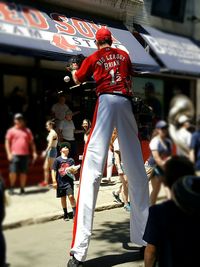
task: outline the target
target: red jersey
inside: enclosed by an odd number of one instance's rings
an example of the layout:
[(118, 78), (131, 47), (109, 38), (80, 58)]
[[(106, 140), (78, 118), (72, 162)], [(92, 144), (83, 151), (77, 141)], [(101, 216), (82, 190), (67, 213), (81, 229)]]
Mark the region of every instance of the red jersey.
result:
[(115, 93), (127, 95), (132, 95), (131, 84), (132, 65), (129, 56), (124, 50), (108, 47), (99, 50), (94, 53), (85, 59), (82, 64), (79, 70), (75, 74), (79, 82), (83, 82), (92, 76), (96, 82), (97, 90), (96, 88), (97, 95), (104, 93)]

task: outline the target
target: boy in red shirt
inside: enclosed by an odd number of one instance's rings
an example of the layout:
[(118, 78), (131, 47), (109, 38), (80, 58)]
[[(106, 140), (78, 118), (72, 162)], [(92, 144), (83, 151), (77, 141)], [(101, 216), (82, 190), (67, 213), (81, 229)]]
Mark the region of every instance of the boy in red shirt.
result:
[(71, 71), (75, 83), (79, 84), (85, 81), (92, 76), (96, 83), (96, 92), (98, 97), (91, 130), (85, 149), (81, 173), (81, 182), (77, 206), (77, 211), (74, 226), (74, 233), (72, 243), (71, 255), (73, 256), (68, 263), (68, 267), (72, 267), (83, 266), (83, 261), (85, 261), (92, 231), (94, 211), (98, 192), (107, 156), (111, 136), (114, 128), (116, 127), (118, 131), (120, 149), (125, 170), (129, 180), (129, 191), (131, 206), (131, 241), (141, 246), (146, 245), (142, 238), (146, 223), (148, 214), (149, 199), (148, 182), (145, 171), (143, 161), (140, 144), (138, 138), (138, 131), (131, 104), (130, 98), (132, 94), (131, 83), (132, 65), (128, 54), (124, 51), (111, 47), (112, 43), (112, 39), (111, 32), (106, 28), (102, 28), (96, 32), (96, 43), (98, 50), (83, 61), (80, 69)]

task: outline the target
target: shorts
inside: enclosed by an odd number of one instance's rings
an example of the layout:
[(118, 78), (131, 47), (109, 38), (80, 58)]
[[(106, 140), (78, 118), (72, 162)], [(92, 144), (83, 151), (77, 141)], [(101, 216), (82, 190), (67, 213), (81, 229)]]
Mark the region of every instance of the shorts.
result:
[(150, 180), (151, 180), (152, 177), (162, 177), (164, 175), (164, 171), (158, 166), (153, 166), (155, 167), (148, 165), (146, 162), (145, 164), (145, 170), (149, 181)]
[(26, 174), (28, 172), (29, 160), (29, 156), (27, 155), (14, 155), (11, 162), (10, 163), (9, 169), (11, 173), (22, 173)]
[(57, 188), (57, 198), (66, 197), (64, 196), (74, 195), (74, 188), (73, 179), (72, 182), (67, 183), (65, 188), (64, 189), (62, 188)]
[(56, 147), (52, 147), (47, 153), (47, 158), (56, 158), (57, 156), (57, 148)]
[(151, 178), (152, 178), (154, 170), (154, 167), (150, 166), (149, 166), (145, 164), (145, 170), (149, 181)]

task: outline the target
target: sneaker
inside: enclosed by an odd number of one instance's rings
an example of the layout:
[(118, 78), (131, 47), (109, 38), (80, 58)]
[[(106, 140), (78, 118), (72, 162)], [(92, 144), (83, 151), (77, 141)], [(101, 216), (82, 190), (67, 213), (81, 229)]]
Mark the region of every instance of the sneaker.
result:
[(69, 214), (68, 213), (64, 213), (63, 218), (64, 221), (69, 221)]
[(12, 188), (11, 187), (8, 191), (9, 196), (10, 195), (14, 195), (14, 189)]
[(20, 195), (25, 195), (25, 191), (24, 188), (21, 188), (20, 191)]
[(73, 258), (68, 261), (67, 267), (83, 267), (83, 262), (78, 261), (74, 256)]
[(44, 181), (43, 180), (40, 184), (39, 182), (39, 186), (42, 187), (47, 187), (48, 185), (48, 183)]
[(122, 201), (119, 196), (119, 194), (116, 194), (114, 190), (112, 193), (112, 194), (116, 201), (117, 202), (121, 204), (122, 202)]
[(124, 209), (128, 212), (130, 212), (130, 204), (126, 204), (125, 206), (124, 204)]

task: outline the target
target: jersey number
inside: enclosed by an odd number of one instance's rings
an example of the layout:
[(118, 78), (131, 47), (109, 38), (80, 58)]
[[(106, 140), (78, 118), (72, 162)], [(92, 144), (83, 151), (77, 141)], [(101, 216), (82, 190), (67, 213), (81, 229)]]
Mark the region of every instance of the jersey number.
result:
[(114, 69), (111, 69), (109, 73), (111, 76), (111, 83), (112, 85), (116, 84), (115, 79), (115, 74)]
[(117, 68), (117, 70), (111, 69), (109, 72), (109, 73), (111, 76), (111, 83), (109, 84), (114, 85), (118, 82), (122, 80), (119, 72)]

